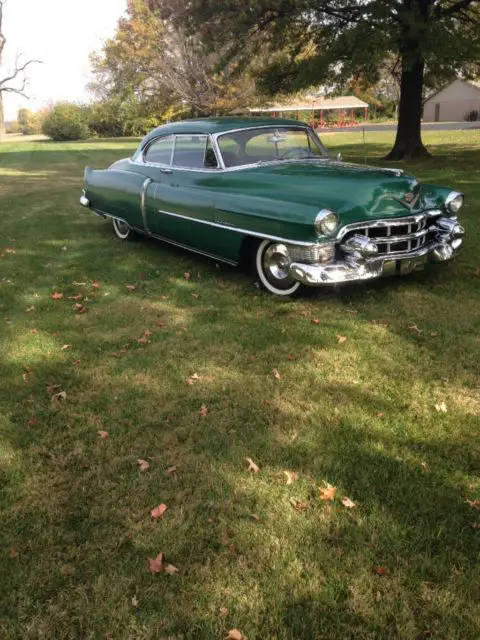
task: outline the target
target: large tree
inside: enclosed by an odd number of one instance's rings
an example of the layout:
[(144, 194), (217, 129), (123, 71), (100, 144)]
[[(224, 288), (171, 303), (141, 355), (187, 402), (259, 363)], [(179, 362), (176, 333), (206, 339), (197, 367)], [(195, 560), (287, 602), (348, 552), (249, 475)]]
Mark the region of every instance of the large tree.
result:
[(432, 77), (453, 75), (468, 67), (470, 73), (480, 68), (480, 8), (478, 0), (251, 0), (149, 0), (151, 7), (162, 15), (181, 24), (186, 24), (214, 48), (228, 46), (228, 57), (246, 60), (262, 50), (269, 62), (258, 76), (263, 88), (273, 91), (296, 90), (336, 78), (343, 81), (360, 73), (373, 82), (377, 78), (386, 55), (398, 56), (400, 64), (400, 95), (398, 128), (395, 144), (388, 157), (394, 160), (428, 155), (421, 138), (421, 120), (426, 72)]
[(3, 32), (3, 11), (7, 0), (0, 0), (0, 137), (4, 136), (5, 130), (4, 112), (3, 101), (3, 95), (6, 93), (14, 93), (26, 97), (25, 90), (28, 83), (28, 78), (26, 74), (27, 68), (32, 64), (40, 61), (34, 60), (23, 61), (18, 54), (16, 58), (13, 69), (2, 71), (2, 62), (3, 54), (6, 43), (6, 38)]

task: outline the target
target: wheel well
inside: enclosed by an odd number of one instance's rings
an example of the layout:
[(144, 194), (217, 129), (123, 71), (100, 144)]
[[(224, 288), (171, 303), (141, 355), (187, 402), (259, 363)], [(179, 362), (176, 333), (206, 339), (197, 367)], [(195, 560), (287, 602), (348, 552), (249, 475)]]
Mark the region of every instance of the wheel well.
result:
[(241, 246), (240, 253), (240, 266), (248, 271), (252, 271), (253, 260), (257, 249), (261, 241), (260, 239), (250, 236), (246, 236), (243, 241)]

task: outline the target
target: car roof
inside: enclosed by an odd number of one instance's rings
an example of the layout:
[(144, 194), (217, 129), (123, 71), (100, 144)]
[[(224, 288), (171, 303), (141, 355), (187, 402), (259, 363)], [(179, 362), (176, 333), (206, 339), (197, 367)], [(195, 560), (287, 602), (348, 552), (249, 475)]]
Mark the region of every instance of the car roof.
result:
[(203, 118), (179, 121), (159, 126), (144, 137), (141, 144), (142, 147), (152, 139), (159, 136), (174, 134), (215, 134), (238, 129), (266, 126), (289, 126), (293, 125), (300, 126), (308, 126), (305, 123), (290, 119), (251, 117), (217, 117), (213, 118)]

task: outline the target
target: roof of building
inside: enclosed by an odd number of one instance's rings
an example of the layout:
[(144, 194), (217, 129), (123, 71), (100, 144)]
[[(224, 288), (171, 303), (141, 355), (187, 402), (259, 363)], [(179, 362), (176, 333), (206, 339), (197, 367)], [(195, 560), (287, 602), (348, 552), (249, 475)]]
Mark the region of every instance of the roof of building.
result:
[(425, 102), (426, 103), (436, 96), (445, 89), (454, 83), (458, 81), (467, 84), (469, 84), (477, 89), (480, 89), (480, 80), (467, 80), (460, 78), (456, 78), (444, 85), (436, 91), (429, 95)]
[(151, 139), (160, 135), (181, 134), (204, 134), (219, 133), (237, 129), (259, 126), (302, 125), (306, 126), (305, 124), (291, 119), (283, 119), (267, 117), (216, 117), (212, 118), (202, 118), (172, 122), (158, 127), (145, 136), (142, 142), (142, 147)]
[(265, 107), (255, 107), (248, 110), (251, 112), (287, 112), (302, 111), (323, 110), (355, 109), (360, 108), (366, 108), (370, 105), (354, 96), (342, 96), (333, 98), (317, 98), (310, 100), (306, 99), (298, 100), (294, 100), (288, 103), (279, 103)]

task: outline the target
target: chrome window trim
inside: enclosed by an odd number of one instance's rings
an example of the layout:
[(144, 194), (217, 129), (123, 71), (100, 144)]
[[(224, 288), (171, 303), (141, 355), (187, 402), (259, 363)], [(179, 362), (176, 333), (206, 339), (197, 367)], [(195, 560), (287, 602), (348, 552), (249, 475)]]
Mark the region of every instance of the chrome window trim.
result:
[(366, 228), (376, 228), (396, 226), (401, 226), (411, 224), (416, 224), (428, 216), (426, 211), (412, 216), (397, 218), (384, 218), (376, 220), (353, 223), (343, 226), (338, 232), (335, 240), (340, 241), (348, 232)]
[[(171, 133), (165, 136), (158, 136), (148, 142), (148, 143), (141, 151), (139, 155), (137, 151), (132, 157), (127, 160), (129, 164), (136, 166), (159, 168), (174, 168), (178, 170), (200, 172), (217, 173), (222, 170), (224, 166), (220, 167), (219, 158), (219, 153), (217, 145), (215, 145), (211, 134), (206, 133), (190, 134), (186, 133), (180, 134), (171, 134)], [(205, 154), (209, 139), (211, 143), (219, 166), (216, 168), (195, 168), (186, 166), (174, 165), (173, 160), (177, 137), (188, 136), (192, 136), (190, 135), (206, 136), (205, 149)], [(154, 143), (163, 138), (167, 138), (169, 137), (173, 137), (172, 149), (170, 157), (170, 163), (164, 163), (150, 162), (145, 159), (147, 151)]]
[[(320, 158), (324, 159), (329, 158), (327, 150), (313, 128), (307, 125), (283, 124), (276, 127), (273, 125), (261, 125), (237, 128), (212, 134), (213, 139), (214, 139), (221, 157), (222, 159), (222, 164), (225, 171), (229, 171), (273, 164), (289, 162), (291, 160), (276, 160), (252, 163), (241, 165), (234, 167), (226, 167), (218, 144), (218, 138), (222, 136), (237, 132), (255, 130), (278, 128), (288, 128), (304, 130), (312, 134), (312, 136), (318, 144), (320, 148), (325, 155)], [(316, 160), (316, 158), (312, 158), (308, 159), (302, 159), (303, 161), (308, 160)]]
[(270, 235), (228, 225), (224, 223), (218, 223), (211, 221), (187, 216), (158, 208), (158, 213), (181, 219), (231, 231), (247, 235), (298, 246), (311, 247), (325, 243), (317, 243), (309, 241), (292, 240), (290, 239)]

